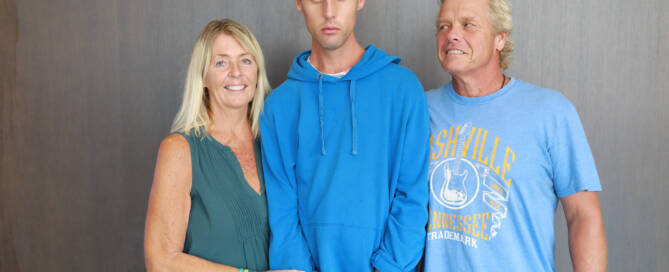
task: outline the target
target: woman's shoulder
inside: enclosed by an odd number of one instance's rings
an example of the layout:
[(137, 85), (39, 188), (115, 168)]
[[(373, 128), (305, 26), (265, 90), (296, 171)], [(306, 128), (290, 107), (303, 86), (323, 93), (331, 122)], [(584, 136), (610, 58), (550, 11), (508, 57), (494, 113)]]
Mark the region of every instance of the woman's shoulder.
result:
[(190, 155), (190, 145), (185, 135), (178, 133), (172, 133), (164, 138), (160, 143), (159, 152), (159, 156), (167, 156), (169, 157), (183, 155)]

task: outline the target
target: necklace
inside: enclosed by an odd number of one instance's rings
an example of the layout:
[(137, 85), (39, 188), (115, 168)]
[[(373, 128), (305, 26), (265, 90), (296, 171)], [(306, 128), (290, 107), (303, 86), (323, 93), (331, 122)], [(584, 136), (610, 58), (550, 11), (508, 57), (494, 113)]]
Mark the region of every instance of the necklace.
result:
[(503, 73), (502, 76), (503, 74), (503, 79), (500, 89), (502, 89), (504, 87), (506, 79), (506, 77)]

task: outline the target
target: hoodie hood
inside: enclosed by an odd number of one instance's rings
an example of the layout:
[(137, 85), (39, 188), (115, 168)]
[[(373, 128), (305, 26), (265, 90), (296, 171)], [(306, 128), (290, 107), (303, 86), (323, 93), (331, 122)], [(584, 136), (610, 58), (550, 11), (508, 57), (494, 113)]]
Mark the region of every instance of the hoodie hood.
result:
[[(389, 55), (382, 50), (378, 49), (373, 45), (369, 45), (365, 50), (364, 54), (360, 61), (352, 67), (346, 75), (340, 79), (333, 77), (325, 77), (324, 81), (353, 80), (357, 80), (365, 77), (377, 71), (390, 64), (399, 64), (401, 59), (397, 57)], [(316, 70), (307, 60), (311, 54), (311, 50), (307, 50), (296, 56), (292, 65), (287, 75), (289, 79), (310, 82), (315, 82), (320, 80), (319, 75), (323, 76), (325, 75)]]
[(288, 78), (292, 80), (307, 82), (317, 82), (318, 86), (318, 109), (321, 144), (321, 153), (323, 156), (327, 154), (324, 135), (324, 105), (325, 103), (323, 93), (324, 84), (342, 81), (349, 81), (348, 85), (351, 121), (351, 154), (357, 155), (358, 149), (358, 134), (356, 114), (356, 81), (376, 72), (381, 69), (390, 64), (399, 64), (401, 59), (397, 57), (389, 55), (385, 52), (376, 48), (374, 45), (369, 45), (360, 61), (351, 68), (346, 75), (341, 78), (326, 75), (316, 70), (308, 60), (312, 50), (308, 50), (296, 56), (288, 74)]

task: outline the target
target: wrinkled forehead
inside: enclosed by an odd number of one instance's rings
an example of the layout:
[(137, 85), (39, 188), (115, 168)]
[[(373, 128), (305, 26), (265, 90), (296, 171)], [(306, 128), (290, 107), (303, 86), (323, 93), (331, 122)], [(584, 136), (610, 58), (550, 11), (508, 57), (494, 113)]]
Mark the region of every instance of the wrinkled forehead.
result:
[(441, 6), (437, 21), (448, 21), (468, 19), (487, 20), (487, 16), (489, 9), (488, 0), (444, 0)]

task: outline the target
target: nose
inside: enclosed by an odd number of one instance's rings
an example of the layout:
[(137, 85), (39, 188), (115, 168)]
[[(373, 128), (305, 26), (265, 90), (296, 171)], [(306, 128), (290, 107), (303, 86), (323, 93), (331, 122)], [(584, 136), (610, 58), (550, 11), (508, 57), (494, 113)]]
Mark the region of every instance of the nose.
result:
[(239, 63), (233, 62), (231, 66), (230, 67), (229, 76), (235, 78), (241, 76), (240, 65)]
[(446, 36), (447, 41), (451, 42), (452, 41), (458, 41), (461, 39), (461, 35), (462, 33), (460, 28), (456, 25), (447, 29), (445, 34)]
[(336, 4), (332, 3), (337, 0), (324, 0), (323, 3), (323, 16), (327, 19), (331, 19), (335, 17), (336, 13)]

